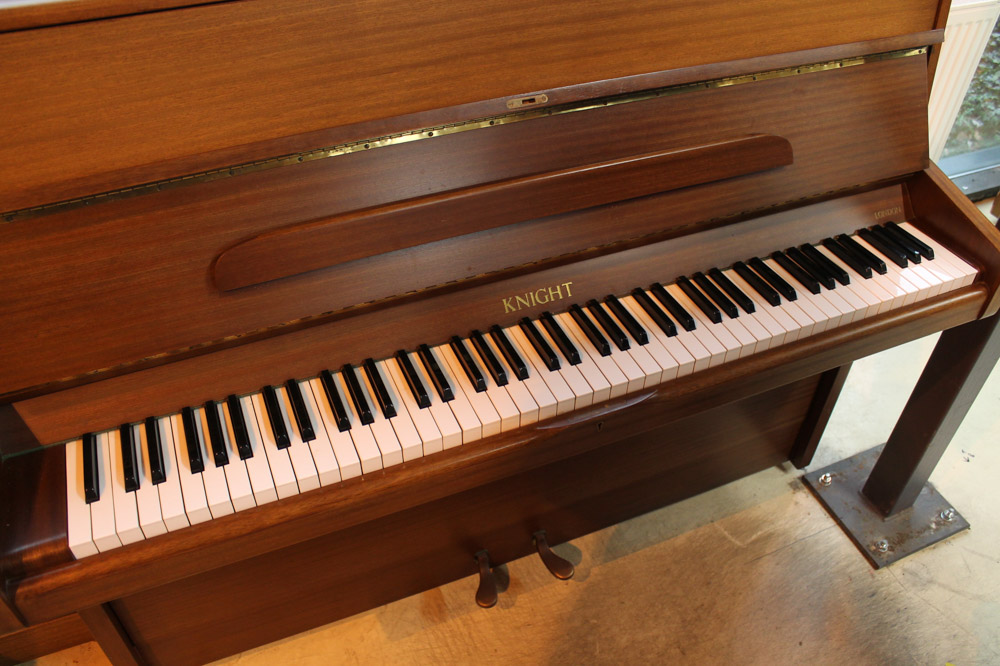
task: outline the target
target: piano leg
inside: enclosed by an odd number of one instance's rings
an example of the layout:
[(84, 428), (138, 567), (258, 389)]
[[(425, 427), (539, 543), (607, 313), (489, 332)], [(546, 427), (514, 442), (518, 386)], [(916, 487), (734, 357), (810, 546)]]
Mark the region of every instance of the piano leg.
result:
[(850, 370), (851, 364), (847, 364), (824, 372), (821, 376), (812, 402), (800, 429), (789, 460), (800, 470), (810, 464)]
[(1000, 315), (962, 325), (943, 332), (886, 444), (805, 475), (805, 482), (876, 568), (884, 566), (967, 528), (969, 524), (927, 481), (1000, 356)]

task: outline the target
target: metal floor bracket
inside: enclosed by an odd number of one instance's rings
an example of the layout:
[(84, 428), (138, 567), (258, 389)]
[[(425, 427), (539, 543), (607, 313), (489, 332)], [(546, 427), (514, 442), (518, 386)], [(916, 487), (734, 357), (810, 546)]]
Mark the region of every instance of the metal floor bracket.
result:
[(875, 568), (880, 568), (969, 528), (969, 523), (927, 482), (912, 507), (886, 518), (860, 493), (883, 447), (880, 445), (824, 468), (806, 474), (802, 479), (805, 483)]

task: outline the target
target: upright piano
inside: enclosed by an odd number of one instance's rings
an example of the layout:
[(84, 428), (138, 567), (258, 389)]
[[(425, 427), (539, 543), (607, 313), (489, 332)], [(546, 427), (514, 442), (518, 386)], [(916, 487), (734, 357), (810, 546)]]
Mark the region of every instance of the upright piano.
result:
[(0, 655), (11, 661), (93, 637), (115, 663), (200, 664), (480, 572), (480, 603), (490, 605), (490, 568), (788, 460), (807, 465), (847, 365), (859, 357), (997, 313), (1000, 235), (928, 160), (926, 103), (948, 8), (948, 0), (751, 0), (747, 2), (495, 0), (463, 5), (432, 1), (200, 0), (79, 0), (0, 8), (0, 267), (0, 448), (2, 452)]

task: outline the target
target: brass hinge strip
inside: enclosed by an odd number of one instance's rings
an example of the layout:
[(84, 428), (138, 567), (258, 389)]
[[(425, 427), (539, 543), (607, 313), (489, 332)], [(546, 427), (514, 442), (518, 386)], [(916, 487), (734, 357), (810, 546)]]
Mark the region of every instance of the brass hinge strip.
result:
[(515, 105), (519, 110), (482, 118), (424, 128), (264, 159), (108, 191), (101, 193), (0, 213), (0, 221), (13, 222), (113, 200), (148, 194), (186, 185), (205, 182), (297, 164), (464, 132), (548, 117), (631, 103), (707, 89), (719, 88), (861, 65), (867, 63), (927, 54), (927, 46), (855, 57), (664, 87), (650, 90), (539, 108), (525, 108)]

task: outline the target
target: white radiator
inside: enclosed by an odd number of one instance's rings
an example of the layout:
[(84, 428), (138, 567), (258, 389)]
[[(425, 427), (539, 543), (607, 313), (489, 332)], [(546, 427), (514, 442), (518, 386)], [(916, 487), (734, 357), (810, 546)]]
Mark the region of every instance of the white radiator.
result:
[(930, 158), (935, 161), (939, 159), (994, 26), (1000, 13), (1000, 0), (985, 0), (966, 2), (956, 0), (951, 7), (945, 33), (945, 40), (938, 62), (928, 108)]

